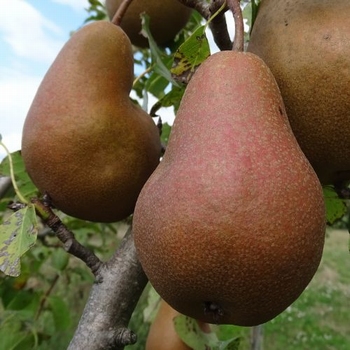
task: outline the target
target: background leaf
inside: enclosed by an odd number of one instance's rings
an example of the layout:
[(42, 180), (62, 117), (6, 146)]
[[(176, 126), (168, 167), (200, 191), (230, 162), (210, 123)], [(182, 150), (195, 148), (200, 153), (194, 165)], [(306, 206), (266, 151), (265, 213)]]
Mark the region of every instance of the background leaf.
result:
[(69, 255), (63, 248), (60, 248), (53, 250), (51, 257), (52, 266), (59, 271), (63, 271), (67, 266), (69, 261)]
[[(13, 164), (13, 168), (15, 175), (16, 182), (19, 190), (23, 196), (27, 199), (37, 196), (39, 192), (35, 185), (34, 185), (26, 171), (22, 156), (21, 155), (21, 151), (17, 151), (12, 153), (11, 154)], [(10, 169), (9, 158), (6, 156), (0, 164), (0, 175), (6, 176), (10, 176)]]
[(154, 66), (154, 71), (161, 76), (174, 85), (178, 86), (177, 82), (172, 78), (169, 68), (171, 64), (172, 60), (171, 56), (168, 55), (160, 49), (153, 38), (152, 34), (150, 33), (149, 26), (150, 17), (145, 13), (141, 15), (142, 23), (142, 29), (141, 33), (148, 39), (151, 52), (152, 63)]
[(210, 54), (210, 49), (207, 37), (205, 36), (206, 24), (196, 29), (193, 33), (177, 50), (174, 55), (174, 62), (173, 67), (171, 71), (173, 78), (180, 83), (187, 84), (193, 75), (196, 70), (200, 65)]
[(227, 341), (222, 342), (219, 348), (219, 350), (239, 350), (240, 346), (240, 337), (236, 337)]
[(20, 273), (20, 257), (26, 252), (35, 244), (38, 232), (37, 223), (37, 219), (34, 206), (33, 205), (29, 205), (12, 214), (9, 218), (5, 220), (0, 227), (0, 270), (4, 272), (7, 275), (17, 277)]
[(55, 296), (51, 296), (48, 298), (48, 302), (52, 311), (56, 330), (61, 331), (63, 331), (69, 328), (71, 323), (70, 311), (66, 303), (62, 298)]
[(325, 186), (323, 189), (324, 199), (325, 199), (327, 223), (331, 225), (336, 221), (342, 218), (347, 212), (347, 208), (346, 201), (340, 198), (339, 197), (337, 193), (332, 186)]
[(179, 315), (174, 318), (174, 326), (177, 333), (182, 340), (184, 342), (190, 347), (197, 350), (206, 350), (210, 347), (217, 345), (219, 341), (214, 332), (208, 333), (204, 333), (200, 328), (196, 320), (189, 317), (183, 315)]
[(153, 116), (157, 115), (157, 112), (160, 108), (165, 107), (169, 107), (173, 106), (176, 112), (178, 108), (185, 90), (184, 87), (179, 88), (177, 87), (173, 87), (169, 92), (156, 103), (153, 105), (150, 111), (150, 115)]

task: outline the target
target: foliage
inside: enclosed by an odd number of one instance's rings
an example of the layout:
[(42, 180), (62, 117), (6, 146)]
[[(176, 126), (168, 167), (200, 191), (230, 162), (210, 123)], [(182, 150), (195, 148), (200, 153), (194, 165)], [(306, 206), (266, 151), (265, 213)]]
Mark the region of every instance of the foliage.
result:
[(190, 347), (197, 350), (205, 350), (209, 348), (213, 350), (239, 350), (240, 340), (239, 336), (232, 339), (221, 341), (214, 332), (208, 333), (203, 332), (200, 328), (198, 324), (195, 320), (183, 315), (178, 315), (174, 320), (175, 329), (180, 336), (183, 341)]
[(270, 350), (278, 350), (282, 348), (287, 350), (308, 349), (331, 349), (344, 350), (348, 348), (350, 341), (350, 337), (347, 328), (350, 320), (349, 309), (349, 283), (350, 273), (348, 268), (349, 254), (347, 247), (348, 233), (344, 230), (331, 230), (327, 234), (325, 248), (321, 264), (315, 276), (309, 286), (294, 304), (276, 318), (265, 325), (264, 330), (264, 343), (266, 348)]
[(18, 210), (2, 223), (3, 231), (0, 240), (0, 244), (1, 248), (0, 253), (0, 270), (4, 272), (6, 275), (16, 277), (20, 275), (20, 258), (25, 253), (35, 244), (38, 230), (37, 227), (37, 221), (35, 209), (32, 204)]
[[(10, 277), (0, 273), (0, 333), (4, 349), (65, 349), (73, 335), (81, 314), (94, 278), (91, 273), (81, 261), (66, 253), (51, 231), (41, 225), (35, 246), (24, 255), (21, 260), (21, 274), (16, 278)], [(121, 223), (112, 226), (89, 223), (65, 216), (61, 216), (67, 226), (72, 227), (77, 238), (81, 243), (92, 249), (102, 258), (107, 260), (118, 245), (119, 240), (118, 232), (123, 233), (125, 224)]]

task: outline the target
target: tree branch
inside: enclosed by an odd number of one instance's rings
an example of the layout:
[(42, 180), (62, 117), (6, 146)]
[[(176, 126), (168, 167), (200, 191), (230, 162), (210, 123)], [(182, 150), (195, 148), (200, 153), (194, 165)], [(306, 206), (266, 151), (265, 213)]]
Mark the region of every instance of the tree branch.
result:
[(6, 193), (12, 185), (11, 178), (9, 177), (7, 177), (3, 176), (5, 177), (0, 177), (0, 198), (2, 198), (4, 197)]
[(119, 26), (120, 26), (122, 19), (126, 12), (129, 6), (133, 0), (124, 0), (117, 9), (116, 12), (113, 17), (111, 22), (116, 25)]
[(235, 25), (235, 33), (234, 42), (232, 48), (232, 50), (236, 51), (241, 52), (244, 50), (244, 28), (242, 12), (240, 5), (240, 0), (228, 0), (228, 4), (233, 14)]
[(31, 201), (35, 206), (36, 211), (43, 221), (56, 235), (63, 243), (66, 250), (86, 263), (96, 277), (96, 281), (92, 288), (82, 316), (68, 350), (82, 349), (87, 350), (122, 350), (127, 345), (134, 344), (137, 339), (136, 334), (127, 328), (132, 314), (148, 280), (138, 260), (130, 227), (120, 245), (111, 259), (103, 264), (96, 255), (77, 241), (72, 233), (53, 212), (49, 204), (49, 199), (40, 200), (35, 198)]
[[(213, 35), (214, 41), (220, 50), (232, 50), (232, 43), (229, 34), (225, 16), (225, 12), (229, 9), (226, 4), (226, 9), (217, 15), (211, 22), (209, 26)], [(212, 15), (218, 11), (225, 1), (226, 0), (212, 0), (209, 10), (210, 10), (210, 15)]]
[(139, 299), (148, 281), (138, 260), (131, 230), (130, 228), (124, 238), (120, 246), (114, 255), (107, 263), (103, 264), (100, 270), (100, 274), (103, 282), (94, 284), (77, 329), (75, 334), (67, 350), (74, 350), (78, 349), (91, 350), (122, 350), (127, 345), (136, 343), (136, 334), (127, 328), (129, 321)]
[[(228, 7), (226, 6), (225, 10), (216, 16), (211, 22), (209, 26), (212, 32), (214, 40), (216, 44), (220, 50), (230, 50), (232, 47), (232, 43), (229, 36), (225, 15), (226, 10), (227, 11)], [(225, 0), (213, 0), (209, 3), (205, 2), (202, 0), (177, 0), (186, 6), (192, 8), (202, 15), (201, 16), (207, 20), (215, 13), (216, 13), (225, 2)]]
[(102, 263), (98, 257), (91, 251), (87, 248), (82, 245), (76, 240), (74, 235), (62, 222), (59, 217), (54, 214), (50, 206), (44, 204), (43, 202), (36, 198), (34, 198), (30, 201), (34, 204), (37, 214), (40, 216), (44, 223), (54, 231), (57, 237), (64, 245), (65, 250), (69, 253), (77, 257), (83, 261), (91, 270), (98, 280), (100, 279), (99, 272)]

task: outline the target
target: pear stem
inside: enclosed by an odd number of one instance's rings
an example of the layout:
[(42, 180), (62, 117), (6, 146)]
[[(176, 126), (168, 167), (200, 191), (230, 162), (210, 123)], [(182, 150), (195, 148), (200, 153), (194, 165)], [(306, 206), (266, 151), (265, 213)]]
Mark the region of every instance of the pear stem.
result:
[(133, 0), (124, 0), (118, 8), (112, 19), (112, 23), (118, 26), (120, 26), (122, 19), (126, 12), (129, 6)]
[(242, 12), (240, 5), (240, 1), (238, 0), (227, 0), (227, 3), (231, 11), (232, 11), (235, 23), (235, 35), (233, 44), (232, 49), (234, 51), (243, 52), (244, 50), (244, 28)]
[(102, 263), (98, 257), (91, 251), (87, 248), (82, 245), (76, 240), (74, 235), (62, 222), (59, 217), (54, 214), (51, 208), (42, 201), (37, 198), (33, 198), (31, 201), (35, 207), (37, 215), (42, 219), (44, 223), (54, 231), (57, 237), (63, 244), (66, 251), (71, 254), (82, 260), (90, 269), (97, 279), (99, 278), (99, 271)]
[(148, 73), (153, 70), (154, 66), (154, 64), (153, 64), (150, 66), (145, 70), (137, 77), (135, 79), (133, 83), (133, 88), (137, 83), (138, 81)]

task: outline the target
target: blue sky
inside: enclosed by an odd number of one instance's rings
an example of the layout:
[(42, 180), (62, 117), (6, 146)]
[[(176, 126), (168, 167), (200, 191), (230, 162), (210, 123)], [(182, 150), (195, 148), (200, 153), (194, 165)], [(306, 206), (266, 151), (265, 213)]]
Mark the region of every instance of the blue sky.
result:
[[(43, 77), (60, 50), (69, 38), (70, 32), (79, 28), (87, 17), (88, 0), (6, 0), (1, 8), (0, 15), (0, 132), (3, 141), (8, 148), (12, 152), (20, 149), (22, 128), (28, 110)], [(162, 109), (162, 120), (172, 123), (174, 117), (171, 109)], [(228, 14), (229, 28), (233, 28), (232, 14)], [(5, 155), (4, 150), (0, 146), (0, 161)], [(210, 31), (207, 32), (209, 41), (213, 43)], [(152, 95), (148, 103), (152, 105)]]
[[(44, 75), (57, 54), (69, 37), (69, 32), (80, 27), (87, 15), (88, 0), (6, 0), (0, 10), (0, 132), (7, 147), (12, 151), (20, 149), (21, 133), (24, 119), (38, 87)], [(0, 160), (4, 155), (4, 151), (0, 148)]]

